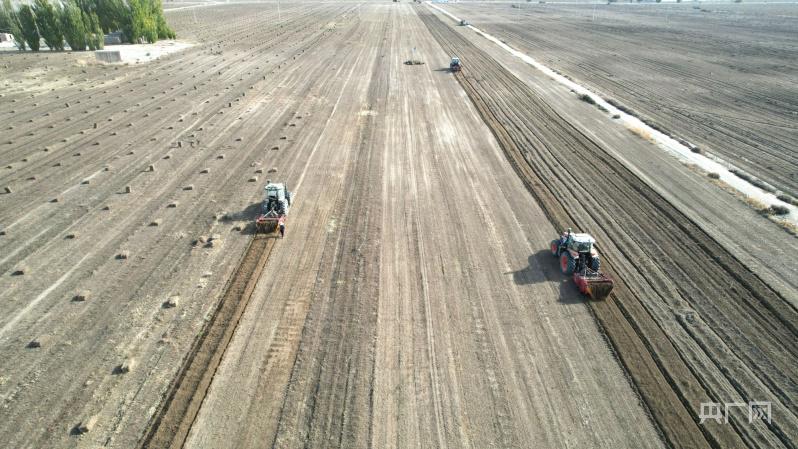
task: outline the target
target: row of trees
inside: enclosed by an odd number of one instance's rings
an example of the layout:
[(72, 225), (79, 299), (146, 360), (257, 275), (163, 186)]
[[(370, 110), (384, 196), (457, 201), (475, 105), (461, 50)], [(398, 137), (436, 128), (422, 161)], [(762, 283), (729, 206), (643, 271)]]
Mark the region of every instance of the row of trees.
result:
[(161, 0), (56, 0), (55, 4), (47, 0), (34, 0), (33, 5), (23, 4), (14, 9), (9, 0), (3, 0), (0, 9), (0, 32), (7, 32), (12, 34), (20, 51), (29, 48), (34, 51), (38, 51), (42, 39), (51, 50), (64, 50), (66, 44), (75, 51), (102, 49), (104, 34), (121, 30), (123, 41), (134, 43), (144, 41), (152, 43), (160, 39), (175, 39), (175, 34), (165, 21)]

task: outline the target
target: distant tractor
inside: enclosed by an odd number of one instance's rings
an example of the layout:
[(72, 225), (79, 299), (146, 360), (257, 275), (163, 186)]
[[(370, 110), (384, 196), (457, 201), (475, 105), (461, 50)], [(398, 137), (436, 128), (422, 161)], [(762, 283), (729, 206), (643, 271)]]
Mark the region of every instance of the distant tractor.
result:
[(292, 200), (292, 194), (283, 183), (273, 183), (267, 180), (267, 184), (264, 189), (265, 193), (265, 198), (262, 205), (262, 211), (255, 221), (257, 233), (271, 233), (275, 232), (280, 224), (284, 224), (286, 218), (289, 212)]
[(461, 20), (460, 21), (460, 26), (466, 26), (470, 25), (468, 21), (464, 19), (463, 19)]
[(613, 289), (613, 282), (611, 278), (600, 272), (600, 258), (594, 246), (596, 242), (594, 238), (588, 234), (583, 233), (579, 234), (572, 233), (570, 229), (562, 234), (560, 238), (551, 241), (551, 251), (552, 255), (559, 258), (560, 266), (562, 273), (568, 275), (573, 274), (574, 281), (582, 293), (598, 300), (606, 298)]
[(450, 71), (453, 72), (457, 72), (461, 71), (461, 63), (459, 58), (455, 56), (451, 58), (450, 67)]

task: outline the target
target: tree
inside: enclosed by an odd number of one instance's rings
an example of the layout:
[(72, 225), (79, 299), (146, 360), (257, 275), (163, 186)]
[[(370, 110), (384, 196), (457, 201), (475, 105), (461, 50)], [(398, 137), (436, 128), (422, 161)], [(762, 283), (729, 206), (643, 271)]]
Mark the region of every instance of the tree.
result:
[(84, 9), (84, 11), (96, 13), (102, 30), (107, 33), (116, 31), (124, 28), (126, 23), (130, 21), (130, 13), (129, 9), (123, 0), (91, 0), (94, 4), (94, 9)]
[(158, 39), (175, 39), (175, 33), (168, 25), (163, 14), (163, 8), (161, 0), (151, 0), (152, 4), (152, 11), (155, 17), (156, 22), (157, 34)]
[(9, 0), (3, 0), (0, 6), (0, 29), (3, 32), (9, 32), (14, 38), (15, 44), (19, 50), (25, 50), (27, 46), (19, 21), (19, 18), (16, 10), (14, 9)]
[(157, 41), (157, 30), (151, 16), (151, 9), (149, 0), (128, 0), (128, 5), (130, 9), (131, 27), (129, 36), (125, 33), (132, 43), (136, 43), (141, 38), (153, 43), (151, 39), (154, 35)]
[(82, 12), (74, 0), (65, 0), (61, 13), (61, 23), (65, 39), (72, 51), (82, 51), (86, 50), (88, 37), (88, 32), (85, 25)]
[(35, 14), (29, 5), (24, 4), (19, 7), (17, 14), (23, 40), (25, 41), (32, 51), (39, 51), (40, 43), (40, 36), (36, 24)]
[(60, 18), (61, 14), (48, 0), (35, 0), (33, 8), (36, 23), (40, 33), (48, 47), (52, 50), (64, 51), (64, 35), (62, 30)]
[(104, 45), (104, 34), (100, 25), (99, 19), (96, 13), (92, 12), (88, 14), (84, 13), (84, 22), (88, 35), (88, 43), (90, 50), (95, 50), (102, 49)]
[(12, 25), (11, 12), (14, 10), (6, 9), (6, 2), (4, 1), (0, 6), (0, 32), (10, 32)]
[(104, 32), (122, 31), (123, 41), (135, 43), (142, 41), (153, 43), (160, 39), (175, 39), (175, 33), (166, 21), (163, 12), (162, 0), (53, 0), (33, 0), (33, 5), (23, 4), (16, 10), (11, 6), (11, 0), (2, 0), (0, 7), (0, 30), (13, 33), (19, 49), (24, 50), (27, 44), (33, 51), (38, 51), (42, 37), (50, 50), (64, 50), (66, 42), (72, 50), (98, 49), (103, 47)]

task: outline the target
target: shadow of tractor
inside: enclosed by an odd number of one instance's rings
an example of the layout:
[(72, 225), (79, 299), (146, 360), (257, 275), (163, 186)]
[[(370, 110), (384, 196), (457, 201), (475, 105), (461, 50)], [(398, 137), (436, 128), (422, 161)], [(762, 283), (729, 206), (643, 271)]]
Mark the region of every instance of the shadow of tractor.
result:
[(255, 220), (261, 212), (262, 208), (262, 202), (258, 202), (249, 205), (241, 211), (228, 212), (219, 220), (223, 223), (237, 224), (240, 228), (240, 233), (244, 235), (251, 235), (255, 234)]
[(558, 301), (563, 304), (578, 304), (583, 303), (587, 300), (579, 291), (577, 287), (572, 280), (571, 276), (562, 274), (560, 270), (557, 258), (553, 257), (549, 249), (543, 249), (529, 256), (527, 266), (516, 271), (510, 272), (505, 274), (512, 274), (514, 282), (518, 285), (530, 285), (545, 282), (551, 282), (559, 284), (559, 296)]

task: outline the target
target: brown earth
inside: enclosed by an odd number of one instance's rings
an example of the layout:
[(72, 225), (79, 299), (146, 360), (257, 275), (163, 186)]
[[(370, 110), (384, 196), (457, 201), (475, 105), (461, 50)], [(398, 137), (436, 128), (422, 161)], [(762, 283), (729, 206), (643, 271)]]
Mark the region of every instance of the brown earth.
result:
[[(0, 54), (3, 136), (0, 146), (0, 185), (12, 191), (0, 196), (0, 429), (9, 447), (297, 447), (662, 447), (666, 445), (790, 447), (795, 440), (795, 311), (788, 302), (682, 213), (551, 108), (534, 90), (423, 7), (406, 4), (309, 3), (281, 5), (280, 21), (274, 4), (235, 4), (176, 9), (166, 15), (181, 37), (200, 44), (144, 65), (98, 65), (85, 53)], [(617, 293), (607, 302), (588, 305), (548, 253), (548, 243), (566, 225), (594, 232), (617, 283)], [(287, 182), (296, 195), (285, 240), (253, 240), (250, 227), (267, 177)], [(728, 426), (696, 424), (699, 401), (773, 400), (774, 423), (750, 425), (737, 415)], [(452, 51), (463, 55), (467, 69), (457, 78), (445, 70)], [(595, 179), (595, 169), (608, 179), (584, 189), (566, 179)], [(715, 257), (679, 257), (685, 245)], [(579, 154), (596, 159), (595, 167), (566, 157)], [(406, 59), (421, 59), (424, 66), (404, 66)]]
[[(605, 340), (593, 329), (592, 317), (570, 282), (560, 276), (545, 249), (555, 230), (550, 227), (455, 80), (443, 69), (449, 61), (408, 4), (362, 7), (355, 35), (367, 37), (339, 43), (339, 57), (347, 59), (341, 102), (332, 114), (312, 165), (336, 167), (300, 187), (302, 201), (292, 213), (293, 227), (308, 233), (280, 243), (232, 342), (187, 441), (187, 447), (256, 446), (295, 447), (556, 447), (568, 444), (584, 447), (661, 446), (660, 440), (631, 392), (603, 360), (608, 356)], [(426, 62), (422, 67), (402, 64), (411, 57)], [(318, 204), (305, 202), (320, 196)]]
[(695, 3), (615, 5), (524, 4), (520, 10), (507, 3), (496, 4), (467, 2), (446, 6), (451, 12), (602, 95), (617, 102), (666, 131), (724, 159), (793, 196), (798, 196), (798, 157), (794, 149), (798, 136), (798, 98), (795, 87), (798, 80), (798, 21), (793, 5), (770, 4), (715, 4), (699, 6)]
[[(611, 270), (623, 280), (611, 301), (594, 304), (594, 309), (669, 443), (677, 447), (737, 446), (772, 447), (793, 445), (795, 383), (794, 360), (782, 366), (773, 366), (772, 353), (788, 358), (796, 339), (796, 310), (789, 302), (765, 284), (695, 224), (666, 201), (586, 135), (562, 118), (542, 97), (455, 31), (449, 18), (442, 21), (427, 13), (422, 17), (448, 53), (459, 55), (466, 65), (460, 79), (524, 179), (553, 222), (562, 227), (574, 224), (598, 237)], [(724, 402), (727, 396), (748, 402), (762, 396), (774, 401), (783, 420), (781, 425), (748, 425), (746, 414), (736, 426), (696, 425), (700, 402)], [(634, 357), (638, 337), (651, 353), (642, 359)], [(638, 334), (628, 341), (630, 323)]]

